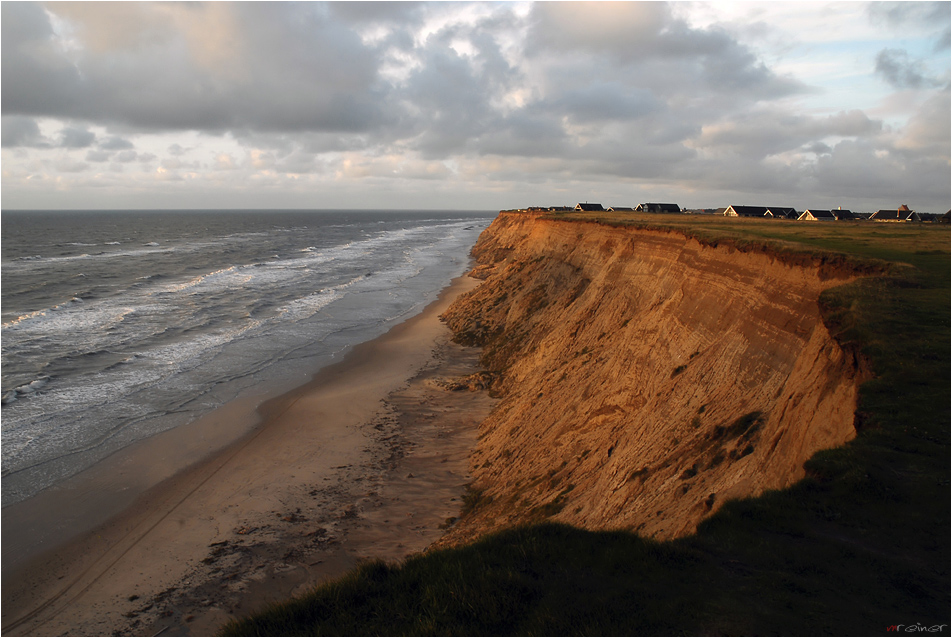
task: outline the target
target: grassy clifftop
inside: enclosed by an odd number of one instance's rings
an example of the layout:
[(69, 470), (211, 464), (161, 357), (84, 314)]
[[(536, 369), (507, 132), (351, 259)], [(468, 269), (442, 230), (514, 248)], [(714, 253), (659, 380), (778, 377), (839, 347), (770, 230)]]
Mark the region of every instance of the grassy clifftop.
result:
[(372, 563), (304, 597), (224, 628), (228, 635), (450, 635), (513, 634), (876, 635), (893, 626), (941, 627), (938, 633), (949, 635), (950, 237), (948, 227), (926, 225), (809, 223), (652, 215), (558, 215), (559, 220), (672, 229), (708, 242), (727, 242), (741, 250), (765, 250), (861, 263), (886, 272), (826, 291), (820, 299), (825, 321), (839, 342), (862, 350), (876, 377), (862, 385), (858, 408), (859, 436), (843, 447), (818, 453), (806, 463), (807, 477), (790, 488), (730, 503), (700, 525), (695, 535), (661, 544), (626, 533), (591, 532), (547, 523), (500, 532), (465, 547), (430, 552), (394, 566)]

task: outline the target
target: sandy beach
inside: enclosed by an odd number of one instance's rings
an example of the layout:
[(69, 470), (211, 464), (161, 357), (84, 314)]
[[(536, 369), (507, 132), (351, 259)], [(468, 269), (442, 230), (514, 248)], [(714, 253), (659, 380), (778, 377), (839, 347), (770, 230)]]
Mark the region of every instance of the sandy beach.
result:
[[(448, 389), (446, 383), (476, 372), (478, 350), (453, 344), (439, 316), (455, 297), (480, 283), (461, 276), (423, 311), (374, 340), (355, 347), (342, 361), (318, 372), (310, 383), (257, 406), (250, 398), (224, 407), (204, 420), (197, 435), (160, 437), (108, 471), (113, 490), (118, 476), (147, 476), (160, 483), (125, 503), (120, 492), (109, 503), (119, 514), (61, 546), (27, 559), (3, 575), (3, 634), (12, 635), (211, 635), (228, 619), (304, 591), (368, 558), (398, 559), (423, 550), (440, 536), (448, 520), (458, 515), (478, 425), (494, 404), (485, 392)], [(203, 459), (200, 454), (237, 430), (245, 432), (239, 440)], [(65, 491), (51, 497), (65, 507), (83, 507)], [(180, 472), (184, 458), (191, 464)]]

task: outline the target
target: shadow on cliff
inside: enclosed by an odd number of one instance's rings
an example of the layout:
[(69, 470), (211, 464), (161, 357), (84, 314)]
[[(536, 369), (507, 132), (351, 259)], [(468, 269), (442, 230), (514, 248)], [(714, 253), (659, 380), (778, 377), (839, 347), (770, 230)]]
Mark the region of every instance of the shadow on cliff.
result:
[[(804, 465), (806, 476), (786, 489), (767, 491), (757, 497), (730, 501), (698, 525), (695, 534), (662, 543), (622, 531), (590, 531), (548, 522), (496, 532), (466, 546), (435, 550), (395, 566), (373, 562), (305, 597), (225, 628), (232, 635), (302, 634), (375, 635), (870, 635), (912, 630), (949, 635), (949, 536), (950, 297), (948, 233), (938, 238), (942, 250), (911, 250), (901, 256), (911, 267), (895, 268), (888, 277), (865, 278), (824, 292), (819, 300), (825, 325), (843, 347), (863, 353), (876, 377), (861, 384), (856, 413), (857, 437), (843, 446), (815, 453)], [(480, 494), (470, 494), (469, 505), (478, 511)]]

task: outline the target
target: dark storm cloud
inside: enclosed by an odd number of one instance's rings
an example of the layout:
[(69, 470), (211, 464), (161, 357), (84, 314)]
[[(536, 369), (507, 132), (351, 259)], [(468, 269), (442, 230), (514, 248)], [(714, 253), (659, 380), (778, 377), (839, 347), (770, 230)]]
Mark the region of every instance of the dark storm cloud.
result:
[(738, 99), (777, 98), (801, 91), (805, 88), (798, 82), (777, 76), (764, 66), (749, 49), (725, 32), (715, 29), (694, 29), (672, 16), (666, 3), (608, 3), (544, 2), (533, 5), (527, 55), (563, 57), (572, 60), (571, 64), (601, 70), (607, 75), (630, 77), (632, 82), (645, 83), (660, 95), (702, 90), (709, 92), (734, 94)]
[(126, 139), (116, 136), (112, 136), (99, 142), (99, 148), (106, 150), (122, 150), (135, 148), (132, 142)]
[(75, 67), (53, 46), (52, 39), (54, 35), (50, 21), (40, 5), (32, 3), (0, 3), (2, 18), (2, 38), (0, 42), (0, 69), (3, 83), (2, 108), (3, 115), (45, 116), (68, 115), (65, 111), (72, 105), (81, 88), (80, 76)]
[[(206, 9), (184, 5), (166, 6), (172, 11), (195, 13), (181, 20), (208, 21), (209, 32), (190, 34), (157, 21), (150, 26), (149, 37), (131, 41), (110, 30), (103, 32), (100, 7), (75, 2), (54, 8), (81, 26), (76, 30), (82, 36), (84, 19), (99, 26), (97, 44), (67, 53), (58, 41), (47, 13), (37, 4), (3, 3), (3, 113), (78, 119), (104, 124), (119, 123), (150, 130), (197, 130), (222, 131), (238, 126), (249, 126), (263, 130), (365, 130), (386, 119), (380, 112), (376, 84), (376, 61), (354, 31), (330, 20), (322, 5), (298, 5), (243, 3), (231, 5), (203, 5)], [(228, 19), (215, 23), (213, 12), (227, 10)]]
[(86, 161), (99, 163), (108, 161), (112, 158), (113, 154), (111, 151), (99, 150), (90, 150), (86, 156)]
[[(750, 51), (721, 31), (693, 30), (672, 17), (667, 5), (656, 3), (543, 3), (533, 6), (525, 53), (548, 56), (542, 71), (548, 94), (534, 96), (517, 109), (498, 107), (505, 94), (527, 83), (522, 70), (511, 66), (496, 35), (519, 21), (506, 6), (475, 22), (448, 24), (414, 48), (410, 27), (421, 24), (428, 13), (447, 10), (443, 5), (391, 3), (162, 5), (163, 13), (150, 5), (119, 7), (118, 14), (95, 4), (73, 3), (51, 6), (88, 45), (66, 51), (42, 5), (3, 3), (3, 115), (43, 116), (154, 131), (187, 130), (248, 135), (272, 132), (339, 134), (330, 148), (359, 146), (358, 140), (342, 141), (341, 136), (372, 136), (383, 144), (401, 140), (431, 157), (462, 151), (482, 152), (500, 146), (499, 131), (528, 127), (511, 139), (538, 140), (539, 129), (560, 140), (553, 116), (584, 124), (636, 119), (669, 108), (670, 98), (688, 93), (726, 93), (745, 100), (782, 97), (802, 88), (769, 72)], [(391, 49), (410, 52), (418, 62), (404, 82), (384, 81), (379, 69)], [(356, 29), (371, 23), (390, 29), (382, 41), (365, 45)], [(460, 39), (473, 49), (473, 56), (458, 54), (451, 46)], [(553, 149), (552, 142), (535, 147)]]
[(96, 139), (96, 134), (84, 128), (72, 127), (65, 127), (60, 133), (60, 145), (65, 148), (85, 148), (91, 146)]
[(573, 150), (558, 119), (541, 115), (531, 115), (522, 111), (500, 120), (497, 125), (480, 135), (476, 145), (479, 153), (483, 155), (495, 155), (525, 157), (563, 157)]
[[(477, 149), (479, 138), (485, 134), (494, 136), (497, 131), (510, 127), (505, 114), (492, 104), (493, 100), (520, 85), (521, 73), (511, 67), (502, 54), (497, 40), (490, 35), (494, 20), (490, 18), (468, 26), (456, 25), (442, 29), (428, 37), (424, 47), (418, 54), (421, 64), (392, 96), (392, 104), (408, 103), (418, 115), (409, 120), (405, 116), (406, 135), (416, 135), (410, 147), (421, 150), (426, 158), (434, 158), (451, 152)], [(451, 45), (458, 40), (467, 42), (473, 51), (473, 55), (461, 55)], [(526, 136), (532, 137), (532, 130), (526, 130)]]
[(649, 91), (636, 87), (627, 87), (615, 82), (597, 82), (582, 88), (570, 89), (541, 105), (543, 109), (562, 114), (579, 123), (601, 122), (615, 120), (629, 120), (638, 118), (661, 109), (663, 104)]
[(882, 122), (869, 119), (860, 111), (846, 112), (823, 118), (808, 117), (770, 110), (747, 113), (741, 118), (737, 118), (714, 125), (702, 134), (700, 141), (706, 148), (729, 151), (746, 157), (759, 159), (809, 146), (828, 137), (866, 137), (874, 135), (882, 130)]
[(34, 118), (18, 116), (2, 116), (2, 147), (30, 147), (43, 148), (51, 146), (50, 142), (42, 135)]
[(877, 53), (875, 71), (892, 86), (898, 89), (918, 89), (939, 86), (940, 82), (932, 78), (927, 77), (921, 70), (923, 64), (911, 58), (906, 51), (897, 49), (884, 49)]

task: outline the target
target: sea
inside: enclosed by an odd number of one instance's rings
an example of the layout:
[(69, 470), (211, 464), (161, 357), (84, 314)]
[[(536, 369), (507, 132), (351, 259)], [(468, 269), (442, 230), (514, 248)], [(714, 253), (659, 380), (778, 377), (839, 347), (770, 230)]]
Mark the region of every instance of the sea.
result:
[(18, 503), (78, 473), (124, 447), (173, 428), (185, 428), (201, 416), (237, 397), (289, 389), (306, 382), (315, 371), (340, 359), (352, 346), (376, 337), (421, 310), (469, 266), (468, 251), (496, 213), (485, 211), (262, 211), (3, 211), (0, 225), (2, 325), (2, 506)]

